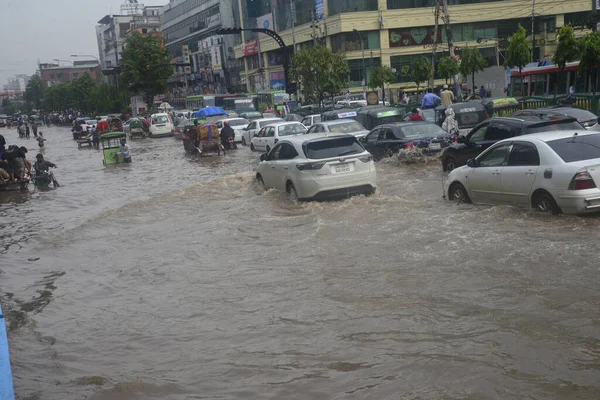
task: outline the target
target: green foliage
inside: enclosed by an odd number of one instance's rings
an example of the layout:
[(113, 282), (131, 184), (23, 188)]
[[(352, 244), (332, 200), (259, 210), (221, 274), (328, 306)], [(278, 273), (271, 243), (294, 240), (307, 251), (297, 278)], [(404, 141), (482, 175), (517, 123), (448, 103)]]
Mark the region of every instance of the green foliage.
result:
[[(526, 31), (520, 24), (517, 32), (514, 33), (509, 40), (508, 52), (505, 65), (512, 68), (517, 67), (521, 73), (522, 72), (522, 68), (530, 62), (531, 53), (532, 46), (527, 37)], [(521, 86), (521, 94), (524, 95), (524, 82), (522, 79)]]
[(481, 71), (489, 65), (481, 53), (479, 49), (466, 47), (462, 50), (461, 57), (461, 61), (459, 66), (459, 70), (462, 75), (467, 79), (470, 74), (472, 78), (472, 87), (475, 91), (475, 73)]
[(44, 84), (40, 76), (34, 74), (30, 79), (27, 85), (25, 93), (25, 99), (28, 109), (34, 109), (39, 110), (43, 107), (44, 101), (44, 95), (45, 89)]
[(157, 36), (144, 36), (139, 33), (135, 32), (126, 40), (122, 63), (122, 81), (130, 91), (135, 94), (144, 94), (145, 102), (151, 107), (155, 95), (164, 92), (167, 88), (167, 79), (171, 77), (173, 73), (173, 67), (170, 63), (170, 58), (168, 52), (162, 45), (162, 39)]
[(460, 72), (458, 63), (456, 59), (448, 56), (441, 58), (439, 62), (437, 67), (439, 76), (443, 78), (448, 84), (448, 80), (453, 77)]
[(347, 85), (350, 71), (347, 63), (342, 53), (334, 53), (325, 46), (318, 45), (311, 48), (301, 50), (295, 53), (292, 59), (290, 71), (290, 76), (300, 85), (301, 91), (305, 99), (316, 97), (320, 105), (327, 95), (334, 96), (343, 90)]
[(592, 80), (591, 84), (594, 95), (595, 91), (598, 73), (598, 67), (600, 64), (600, 32), (592, 32), (585, 35), (579, 42), (580, 54), (580, 69), (586, 72), (591, 76)]
[(572, 26), (569, 24), (560, 28), (557, 34), (557, 46), (556, 51), (551, 61), (562, 69), (560, 70), (563, 71), (567, 63), (574, 61), (579, 57), (579, 47)]
[(396, 78), (395, 74), (392, 69), (388, 66), (380, 66), (373, 68), (370, 81), (368, 86), (374, 89), (381, 87), (383, 94), (383, 101), (385, 101), (385, 84), (391, 84), (395, 82)]
[(131, 95), (124, 89), (120, 89), (106, 83), (97, 86), (90, 92), (90, 96), (88, 98), (88, 105), (91, 109), (96, 110), (96, 114), (123, 113), (129, 112), (128, 111)]
[(431, 75), (432, 69), (432, 64), (430, 59), (423, 56), (421, 56), (414, 61), (412, 67), (411, 78), (416, 84), (418, 93), (418, 91), (421, 83), (428, 81)]
[(18, 111), (16, 106), (7, 98), (5, 96), (2, 101), (2, 112), (6, 114), (11, 115), (15, 114)]
[(97, 84), (87, 71), (83, 76), (77, 79), (70, 84), (70, 89), (72, 98), (71, 99), (74, 108), (76, 109), (89, 111), (93, 110), (88, 106), (88, 98), (93, 90), (96, 88)]

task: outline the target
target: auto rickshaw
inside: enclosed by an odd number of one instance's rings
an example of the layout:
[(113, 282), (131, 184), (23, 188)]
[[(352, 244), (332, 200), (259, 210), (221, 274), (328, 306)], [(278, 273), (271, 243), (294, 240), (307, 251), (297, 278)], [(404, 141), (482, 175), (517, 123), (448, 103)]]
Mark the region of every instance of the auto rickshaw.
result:
[(358, 111), (356, 120), (362, 124), (367, 130), (371, 130), (380, 125), (394, 123), (403, 121), (403, 115), (398, 109), (393, 107), (373, 105), (374, 106), (369, 106), (361, 107)]
[(486, 98), (481, 100), (482, 105), (485, 107), (487, 114), (487, 118), (510, 116), (515, 112), (521, 110), (521, 103), (515, 98), (507, 97), (502, 98)]
[(109, 128), (111, 132), (122, 132), (123, 130), (123, 123), (120, 118), (112, 118), (108, 121), (109, 123)]
[(132, 118), (129, 124), (130, 129), (129, 134), (130, 139), (135, 139), (139, 138), (142, 139), (146, 137), (145, 131), (144, 130), (144, 126), (142, 122), (139, 118)]
[(122, 132), (111, 132), (100, 136), (100, 140), (102, 144), (103, 158), (104, 156), (103, 165), (117, 164), (123, 162), (131, 162), (130, 157), (129, 160), (130, 161), (124, 160), (120, 156), (120, 151), (121, 139), (125, 138), (126, 134)]
[(435, 108), (435, 123), (441, 127), (446, 117), (445, 112), (447, 108), (452, 108), (455, 114), (455, 118), (459, 127), (459, 135), (463, 136), (470, 132), (471, 129), (481, 122), (487, 119), (487, 112), (481, 101), (468, 101), (470, 102), (456, 103), (449, 105), (442, 105)]
[(219, 142), (219, 132), (215, 122), (207, 122), (198, 125), (190, 126), (186, 126), (182, 135), (182, 139), (185, 151), (190, 155), (205, 155), (211, 153), (215, 153), (218, 155), (225, 155), (225, 151), (223, 147)]
[(322, 113), (321, 118), (322, 121), (327, 121), (341, 119), (352, 119), (357, 120), (358, 116), (358, 109), (354, 108), (343, 108), (329, 111)]
[(244, 118), (251, 122), (257, 119), (261, 119), (263, 118), (263, 114), (257, 111), (251, 111), (249, 112), (244, 112), (239, 114), (239, 117)]

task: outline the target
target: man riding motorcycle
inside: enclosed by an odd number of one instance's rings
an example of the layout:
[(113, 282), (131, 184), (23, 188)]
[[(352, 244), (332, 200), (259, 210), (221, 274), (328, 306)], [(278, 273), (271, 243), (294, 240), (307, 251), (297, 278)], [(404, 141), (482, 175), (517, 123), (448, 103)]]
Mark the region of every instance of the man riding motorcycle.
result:
[(221, 130), (220, 134), (221, 144), (227, 149), (236, 148), (234, 141), (235, 137), (235, 133), (234, 131), (229, 124), (229, 121), (225, 121), (224, 126)]

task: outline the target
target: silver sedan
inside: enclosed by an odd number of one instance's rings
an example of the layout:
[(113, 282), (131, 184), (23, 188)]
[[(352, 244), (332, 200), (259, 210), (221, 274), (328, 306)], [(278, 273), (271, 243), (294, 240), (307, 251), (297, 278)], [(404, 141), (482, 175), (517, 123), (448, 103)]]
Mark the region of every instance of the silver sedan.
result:
[(576, 131), (559, 131), (531, 134), (500, 141), (475, 158), (468, 161), (467, 165), (455, 169), (449, 174), (448, 199), (457, 201), (492, 204), (512, 204), (532, 207), (546, 213), (584, 214), (600, 211), (600, 190), (597, 185), (600, 181), (600, 134), (583, 129)]

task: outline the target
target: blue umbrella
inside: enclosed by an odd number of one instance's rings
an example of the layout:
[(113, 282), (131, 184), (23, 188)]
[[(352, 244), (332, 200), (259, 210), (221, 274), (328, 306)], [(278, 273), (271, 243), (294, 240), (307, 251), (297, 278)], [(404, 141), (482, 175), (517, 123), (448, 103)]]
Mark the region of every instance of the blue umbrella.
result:
[(205, 108), (195, 112), (195, 118), (204, 118), (212, 116), (223, 115), (229, 116), (229, 114), (221, 108), (219, 107), (213, 106), (209, 106)]

